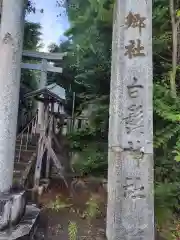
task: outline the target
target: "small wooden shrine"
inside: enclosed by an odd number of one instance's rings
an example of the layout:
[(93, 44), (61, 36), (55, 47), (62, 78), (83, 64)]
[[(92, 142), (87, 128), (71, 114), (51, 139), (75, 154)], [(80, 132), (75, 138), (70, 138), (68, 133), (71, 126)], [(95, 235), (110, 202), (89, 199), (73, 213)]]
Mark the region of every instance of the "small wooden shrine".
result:
[[(64, 179), (63, 167), (60, 161), (57, 157), (55, 152), (52, 147), (52, 141), (56, 134), (57, 130), (57, 123), (58, 121), (63, 123), (66, 115), (65, 113), (66, 95), (65, 89), (56, 84), (51, 84), (42, 88), (31, 92), (25, 95), (26, 98), (33, 98), (39, 102), (38, 113), (38, 132), (39, 136), (38, 151), (35, 172), (35, 180), (34, 178), (35, 185), (39, 185), (40, 178), (41, 178), (42, 165), (45, 155), (46, 157), (46, 178), (49, 178), (50, 166), (50, 161), (52, 160), (58, 170), (60, 176)], [(54, 140), (57, 142), (57, 139)]]

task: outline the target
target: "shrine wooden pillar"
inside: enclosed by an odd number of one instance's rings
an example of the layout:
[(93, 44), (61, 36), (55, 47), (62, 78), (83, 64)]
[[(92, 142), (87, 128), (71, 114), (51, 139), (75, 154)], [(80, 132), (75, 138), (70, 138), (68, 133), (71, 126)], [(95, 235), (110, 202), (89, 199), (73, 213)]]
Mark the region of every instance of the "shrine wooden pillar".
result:
[[(48, 144), (49, 148), (52, 148), (52, 132), (54, 128), (53, 125), (54, 127), (54, 115), (53, 117), (54, 109), (54, 102), (50, 103), (51, 112), (49, 124), (48, 129), (48, 137), (47, 135)], [(47, 151), (46, 167), (46, 178), (49, 178), (50, 168), (50, 160), (51, 160), (49, 152)]]
[(45, 151), (44, 137), (46, 136), (47, 127), (48, 123), (48, 116), (49, 112), (48, 110), (48, 106), (46, 102), (44, 102), (43, 104), (42, 102), (43, 111), (41, 112), (42, 116), (41, 114), (42, 119), (40, 131), (40, 135), (38, 143), (38, 149), (36, 165), (35, 170), (34, 181), (34, 185), (37, 186), (39, 185), (40, 180), (41, 176), (42, 164), (43, 158)]

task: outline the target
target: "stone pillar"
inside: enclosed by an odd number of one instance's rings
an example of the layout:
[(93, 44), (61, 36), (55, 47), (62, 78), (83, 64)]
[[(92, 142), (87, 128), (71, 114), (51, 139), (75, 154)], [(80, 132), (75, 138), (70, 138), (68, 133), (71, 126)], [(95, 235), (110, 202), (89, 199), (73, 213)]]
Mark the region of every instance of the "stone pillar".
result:
[(14, 155), (15, 151), (16, 131), (18, 108), (19, 99), (20, 81), (20, 68), (22, 52), (23, 38), (24, 16), (24, 0), (4, 0), (3, 2), (1, 23), (0, 34), (0, 91), (1, 89), (0, 98), (0, 192), (4, 192), (9, 190), (12, 184), (13, 175)]
[[(46, 86), (47, 80), (47, 61), (46, 59), (42, 59), (42, 65), (41, 76), (40, 80), (39, 89), (44, 88)], [(43, 126), (44, 110), (44, 104), (42, 102), (38, 102), (38, 123), (40, 130)]]
[(111, 85), (110, 104), (109, 136), (108, 177), (108, 197), (107, 220), (107, 236), (108, 240), (115, 240), (119, 239), (128, 240), (154, 240), (154, 208), (153, 185), (153, 138), (152, 95), (152, 89), (153, 85), (152, 80), (152, 0), (117, 0), (114, 10), (112, 57)]

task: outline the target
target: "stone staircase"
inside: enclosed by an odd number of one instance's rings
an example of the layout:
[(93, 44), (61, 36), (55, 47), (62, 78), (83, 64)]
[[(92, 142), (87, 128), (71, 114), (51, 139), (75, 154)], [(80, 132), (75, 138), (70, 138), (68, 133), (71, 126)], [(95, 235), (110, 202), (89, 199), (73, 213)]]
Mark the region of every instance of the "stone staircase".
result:
[(17, 138), (16, 143), (15, 160), (14, 164), (13, 183), (15, 183), (19, 185), (24, 187), (29, 174), (33, 166), (34, 163), (35, 165), (37, 150), (37, 141), (35, 138), (33, 142), (32, 142), (28, 140), (28, 144), (26, 140), (28, 135), (24, 134), (22, 140)]
[[(16, 186), (20, 186), (27, 189), (29, 186), (33, 187), (34, 173), (37, 156), (38, 150), (38, 144), (39, 134), (32, 130), (33, 121), (31, 121), (17, 137), (16, 141), (15, 160), (14, 164), (13, 185)], [(51, 173), (50, 178), (62, 178), (62, 176), (65, 181), (66, 176), (63, 174), (68, 173), (70, 176), (72, 172), (70, 164), (69, 148), (69, 144), (67, 140), (66, 136), (54, 135), (53, 137), (52, 148), (56, 154), (57, 160), (51, 163)], [(63, 172), (61, 171), (63, 166)]]
[(36, 161), (36, 154), (38, 135), (32, 131), (33, 121), (31, 121), (25, 128), (17, 137), (16, 141), (15, 156), (14, 166), (13, 181), (13, 185), (11, 190), (9, 193), (1, 194), (0, 201), (0, 236), (0, 240), (7, 240), (34, 239), (29, 236), (36, 234), (36, 231), (38, 219), (41, 210), (34, 205), (30, 203), (27, 194), (26, 188), (27, 178), (29, 182), (29, 175), (34, 176), (30, 173), (33, 168), (33, 165)]
[(25, 187), (28, 177), (35, 163), (36, 159), (38, 142), (38, 138), (39, 136), (35, 133), (33, 133), (33, 129), (32, 127), (34, 123), (33, 118), (32, 120), (17, 137), (16, 141), (15, 156), (14, 166), (13, 179), (13, 185), (24, 187)]

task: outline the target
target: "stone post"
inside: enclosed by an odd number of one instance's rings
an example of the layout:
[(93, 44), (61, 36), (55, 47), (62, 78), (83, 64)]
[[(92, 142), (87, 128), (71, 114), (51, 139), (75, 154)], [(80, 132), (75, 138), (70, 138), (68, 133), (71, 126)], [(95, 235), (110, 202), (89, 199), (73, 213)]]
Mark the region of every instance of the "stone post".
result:
[(108, 197), (107, 220), (107, 236), (108, 240), (154, 240), (154, 208), (153, 185), (153, 138), (152, 95), (152, 89), (153, 85), (152, 80), (152, 0), (116, 0), (114, 11), (113, 33), (112, 56), (111, 86), (110, 103), (109, 137), (108, 176)]
[[(39, 89), (44, 88), (46, 86), (47, 80), (47, 61), (46, 59), (42, 59), (42, 67), (40, 81), (39, 85)], [(40, 102), (38, 102), (38, 121), (39, 129), (42, 130), (44, 117), (44, 103)]]
[(18, 108), (19, 99), (20, 79), (20, 68), (22, 52), (23, 38), (24, 16), (24, 0), (3, 0), (2, 11), (0, 34), (0, 98), (0, 192), (4, 192), (9, 190), (12, 185), (13, 174), (14, 156), (15, 151), (16, 131)]

